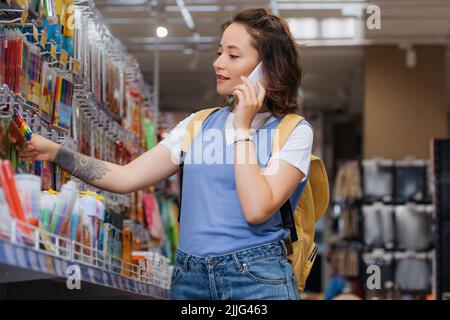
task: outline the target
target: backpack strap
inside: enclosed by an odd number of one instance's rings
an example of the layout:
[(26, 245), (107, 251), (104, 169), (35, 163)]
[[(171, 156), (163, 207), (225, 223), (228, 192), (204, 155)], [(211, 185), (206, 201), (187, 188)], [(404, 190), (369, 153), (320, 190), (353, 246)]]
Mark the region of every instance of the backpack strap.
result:
[(272, 155), (279, 151), (284, 145), (288, 138), (292, 132), (300, 122), (304, 119), (302, 116), (295, 114), (287, 114), (281, 121), (277, 127), (274, 137), (272, 145)]
[[(287, 114), (281, 121), (277, 127), (272, 144), (272, 149), (271, 153), (272, 155), (279, 151), (284, 145), (290, 135), (296, 127), (304, 118), (299, 115), (295, 114)], [(290, 230), (290, 238), (292, 242), (298, 241), (298, 237), (294, 220), (294, 213), (290, 201), (289, 197), (279, 210), (281, 215), (283, 228)]]
[(181, 142), (181, 147), (179, 171), (180, 175), (180, 207), (178, 217), (178, 222), (180, 221), (181, 211), (182, 191), (183, 183), (183, 179), (184, 159), (187, 152), (192, 143), (195, 138), (199, 133), (205, 120), (213, 113), (219, 110), (221, 107), (210, 108), (201, 110), (195, 113), (193, 117), (187, 126), (186, 131)]
[(314, 174), (310, 174), (309, 181), (312, 190), (320, 190), (320, 192), (314, 192), (312, 193), (314, 205), (315, 216), (315, 220), (318, 221), (325, 213), (328, 207), (329, 203), (329, 185), (328, 178), (325, 166), (321, 159), (313, 155), (312, 154), (310, 165), (310, 173), (314, 171)]
[[(181, 151), (185, 153), (187, 152), (192, 142), (200, 131), (202, 127), (204, 121), (214, 112), (220, 109), (220, 107), (215, 107), (213, 108), (205, 109), (201, 110), (194, 114), (186, 129), (186, 132), (181, 143)], [(183, 162), (184, 158), (182, 161)]]

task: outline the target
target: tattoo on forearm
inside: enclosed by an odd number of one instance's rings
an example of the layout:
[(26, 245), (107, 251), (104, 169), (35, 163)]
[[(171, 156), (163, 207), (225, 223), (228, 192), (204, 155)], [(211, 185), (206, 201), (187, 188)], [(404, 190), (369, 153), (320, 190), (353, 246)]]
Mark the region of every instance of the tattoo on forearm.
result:
[(65, 147), (60, 147), (53, 161), (64, 169), (80, 179), (88, 183), (101, 179), (110, 171), (103, 162), (89, 157), (69, 149)]

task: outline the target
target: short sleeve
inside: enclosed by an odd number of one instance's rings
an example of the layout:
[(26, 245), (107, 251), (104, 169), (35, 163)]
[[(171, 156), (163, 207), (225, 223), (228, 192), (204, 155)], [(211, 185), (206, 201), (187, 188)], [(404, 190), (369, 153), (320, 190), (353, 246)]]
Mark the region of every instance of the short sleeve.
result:
[(183, 138), (186, 131), (187, 126), (193, 117), (194, 113), (193, 113), (187, 117), (177, 124), (174, 129), (171, 130), (167, 137), (166, 137), (161, 141), (159, 143), (167, 148), (171, 151), (172, 155), (172, 159), (176, 164), (180, 164), (181, 142)]
[(281, 159), (286, 161), (298, 169), (305, 174), (305, 179), (308, 174), (313, 141), (313, 132), (312, 128), (306, 121), (302, 121), (293, 131), (286, 141), (284, 145), (281, 150), (276, 153), (271, 157), (274, 159)]

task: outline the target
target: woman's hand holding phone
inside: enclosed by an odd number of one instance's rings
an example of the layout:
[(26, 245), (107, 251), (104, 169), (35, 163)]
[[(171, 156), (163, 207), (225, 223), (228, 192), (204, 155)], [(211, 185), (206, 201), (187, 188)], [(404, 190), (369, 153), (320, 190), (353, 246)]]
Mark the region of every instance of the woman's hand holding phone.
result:
[[(235, 106), (235, 111), (234, 126), (236, 130), (240, 129), (242, 130), (246, 130), (250, 129), (253, 120), (256, 114), (262, 107), (266, 92), (260, 79), (256, 79), (256, 83), (252, 83), (250, 79), (244, 76), (241, 76), (241, 80), (243, 81), (243, 84), (236, 86), (232, 94), (238, 98), (238, 102)], [(253, 72), (250, 78), (255, 74)], [(259, 78), (260, 74), (255, 77)]]

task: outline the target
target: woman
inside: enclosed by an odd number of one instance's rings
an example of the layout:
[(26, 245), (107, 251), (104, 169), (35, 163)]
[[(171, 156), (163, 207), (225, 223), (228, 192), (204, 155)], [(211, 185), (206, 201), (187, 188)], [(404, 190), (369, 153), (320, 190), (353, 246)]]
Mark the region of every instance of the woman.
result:
[[(275, 154), (270, 154), (274, 129), (285, 114), (297, 112), (297, 91), (301, 81), (301, 73), (296, 46), (285, 21), (263, 9), (251, 9), (239, 13), (229, 22), (225, 24), (216, 59), (213, 65), (217, 79), (217, 93), (235, 98), (233, 103), (216, 111), (204, 122), (199, 139), (195, 139), (185, 157), (180, 228), (180, 241), (171, 284), (171, 298), (176, 299), (298, 299), (298, 291), (283, 241), (290, 232), (282, 228), (279, 208), (297, 190), (308, 174), (313, 135), (312, 128), (303, 120), (294, 130), (281, 150)], [(82, 180), (99, 188), (118, 193), (129, 193), (154, 184), (179, 171), (181, 134), (193, 116), (193, 114), (177, 125), (166, 139), (127, 165), (121, 166), (90, 158), (34, 134), (28, 148), (20, 154), (26, 160), (51, 160)], [(247, 77), (261, 61), (265, 77), (254, 85)], [(194, 161), (200, 153), (200, 158), (210, 155), (203, 161)], [(214, 151), (204, 141), (210, 142), (212, 136)], [(292, 201), (295, 207), (299, 195)]]

